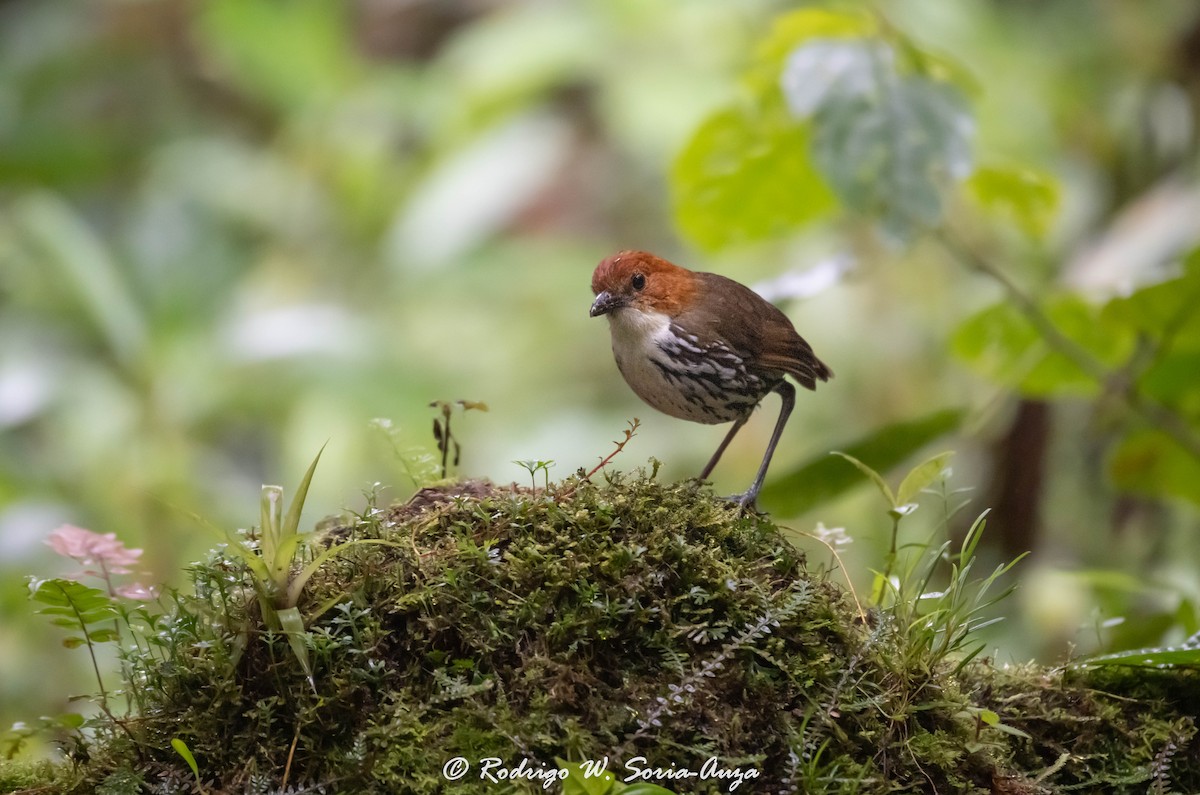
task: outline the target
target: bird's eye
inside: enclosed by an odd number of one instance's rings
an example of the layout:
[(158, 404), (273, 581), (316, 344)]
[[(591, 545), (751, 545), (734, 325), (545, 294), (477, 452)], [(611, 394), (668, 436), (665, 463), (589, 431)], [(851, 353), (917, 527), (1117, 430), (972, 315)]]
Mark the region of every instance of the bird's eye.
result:
[(645, 288), (646, 278), (642, 273), (634, 273), (631, 279), (631, 283), (634, 289), (639, 291)]

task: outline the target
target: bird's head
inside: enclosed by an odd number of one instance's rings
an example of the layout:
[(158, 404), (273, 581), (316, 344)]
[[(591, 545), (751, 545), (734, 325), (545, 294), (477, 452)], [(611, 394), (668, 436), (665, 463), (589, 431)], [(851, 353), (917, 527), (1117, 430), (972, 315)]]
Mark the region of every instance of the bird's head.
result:
[(596, 297), (590, 309), (590, 316), (594, 317), (630, 309), (642, 312), (656, 312), (675, 317), (693, 299), (695, 291), (695, 274), (647, 252), (626, 250), (609, 257), (599, 263), (592, 276), (592, 289)]

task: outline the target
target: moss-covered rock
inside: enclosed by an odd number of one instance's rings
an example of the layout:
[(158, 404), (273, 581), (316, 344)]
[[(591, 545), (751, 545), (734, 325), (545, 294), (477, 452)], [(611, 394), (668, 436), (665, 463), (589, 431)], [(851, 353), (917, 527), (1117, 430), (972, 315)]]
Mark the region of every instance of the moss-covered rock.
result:
[[(743, 516), (692, 483), (665, 485), (650, 476), (631, 476), (600, 485), (572, 480), (537, 493), (476, 482), (424, 491), (408, 504), (370, 510), (329, 530), (329, 543), (376, 538), (328, 561), (310, 583), (300, 607), (308, 620), (315, 687), (308, 682), (283, 636), (262, 631), (247, 575), (237, 561), (218, 555), (194, 571), (195, 595), (179, 597), (177, 614), (164, 624), (161, 654), (137, 660), (135, 682), (148, 708), (77, 750), (76, 792), (198, 792), (192, 775), (170, 741), (186, 742), (210, 791), (273, 792), (288, 786), (326, 792), (506, 792), (512, 785), (479, 778), (485, 758), (503, 760), (489, 772), (523, 771), (519, 786), (539, 790), (561, 761), (603, 760), (620, 779), (637, 770), (718, 770), (746, 776), (738, 792), (986, 793), (1198, 791), (1200, 778), (1194, 722), (1200, 687), (1191, 674), (1172, 672), (1163, 684), (1143, 674), (1068, 676), (1042, 669), (998, 670), (976, 662), (955, 673), (941, 658), (924, 653), (884, 615), (862, 617), (837, 585), (809, 572), (802, 557), (769, 520)], [(692, 777), (656, 780), (676, 792), (728, 791), (737, 779)], [(460, 756), (471, 765), (462, 779), (448, 781), (443, 766)], [(239, 655), (239, 629), (256, 627)]]

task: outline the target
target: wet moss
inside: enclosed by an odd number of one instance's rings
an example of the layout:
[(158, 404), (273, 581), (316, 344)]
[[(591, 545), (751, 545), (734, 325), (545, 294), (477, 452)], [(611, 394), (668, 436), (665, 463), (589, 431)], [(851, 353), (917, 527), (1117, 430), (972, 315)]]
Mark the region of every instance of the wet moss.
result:
[[(135, 679), (150, 706), (120, 729), (103, 727), (75, 757), (73, 792), (197, 792), (191, 772), (170, 745), (181, 738), (196, 758), (207, 787), (218, 791), (435, 792), (507, 791), (478, 778), (478, 761), (492, 756), (537, 771), (555, 769), (558, 760), (610, 759), (610, 768), (624, 778), (626, 762), (644, 756), (640, 767), (699, 770), (713, 756), (723, 768), (757, 771), (740, 791), (994, 793), (1200, 791), (1200, 775), (1194, 721), (1200, 688), (1189, 673), (1062, 673), (1035, 667), (1002, 670), (977, 662), (958, 672), (913, 652), (905, 633), (881, 616), (862, 617), (838, 586), (814, 573), (772, 522), (739, 514), (692, 483), (666, 484), (642, 473), (595, 484), (570, 480), (538, 492), (474, 482), (427, 490), (406, 504), (369, 509), (330, 528), (327, 543), (376, 538), (389, 544), (359, 545), (328, 562), (311, 582), (300, 607), (308, 619), (315, 691), (281, 637), (262, 630), (241, 564), (219, 554), (193, 570), (195, 594), (179, 597), (177, 611), (163, 627), (170, 662), (138, 661)], [(728, 790), (729, 781), (659, 781), (677, 792)], [(466, 778), (447, 782), (442, 765), (459, 755), (474, 763)], [(239, 627), (256, 627), (241, 656), (233, 654)], [(982, 710), (998, 712), (1006, 727), (987, 726)]]

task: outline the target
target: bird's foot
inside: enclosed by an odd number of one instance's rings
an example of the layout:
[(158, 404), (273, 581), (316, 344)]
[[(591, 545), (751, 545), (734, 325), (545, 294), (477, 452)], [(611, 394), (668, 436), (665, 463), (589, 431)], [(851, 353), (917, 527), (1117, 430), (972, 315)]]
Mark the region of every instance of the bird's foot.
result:
[(749, 515), (764, 515), (757, 505), (757, 491), (748, 491), (743, 493), (731, 495), (721, 498), (724, 500), (737, 505), (741, 513)]

